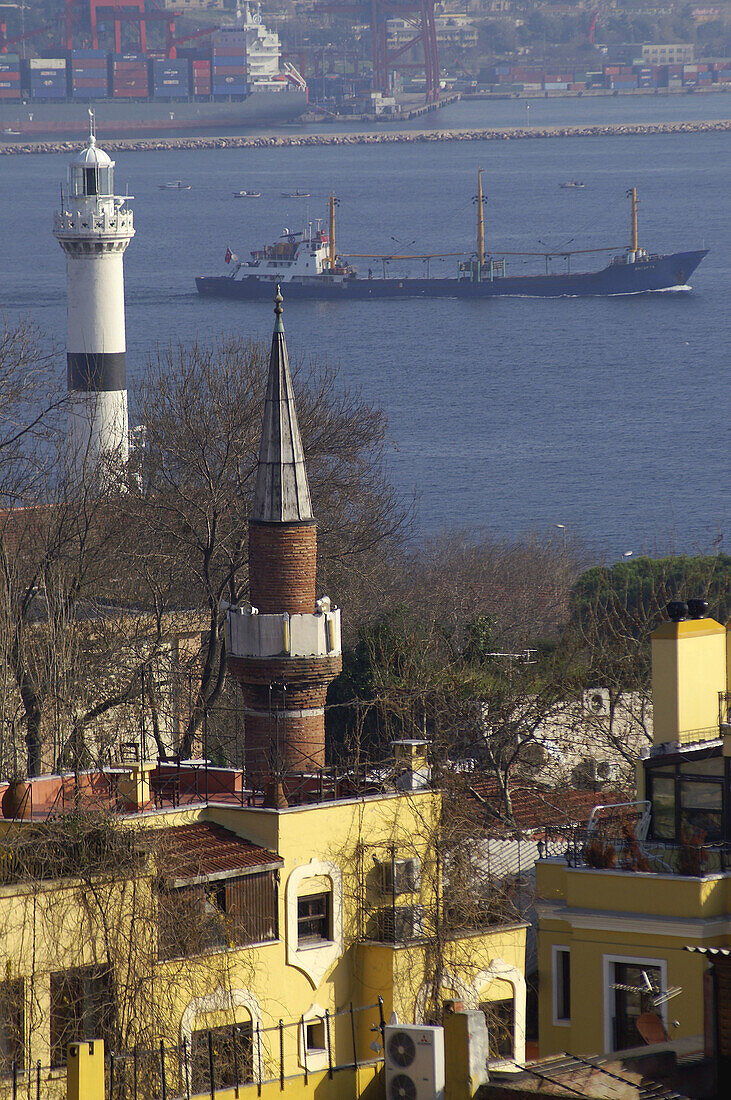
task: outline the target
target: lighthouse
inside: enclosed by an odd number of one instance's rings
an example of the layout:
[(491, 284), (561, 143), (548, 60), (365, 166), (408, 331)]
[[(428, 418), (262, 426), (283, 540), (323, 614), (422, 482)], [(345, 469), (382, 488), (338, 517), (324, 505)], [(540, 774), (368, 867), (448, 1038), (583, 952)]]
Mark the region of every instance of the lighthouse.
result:
[(67, 191), (61, 193), (61, 208), (54, 216), (54, 234), (65, 252), (67, 268), (67, 386), (69, 394), (69, 455), (72, 474), (79, 483), (105, 477), (125, 463), (128, 456), (128, 425), (123, 255), (134, 233), (132, 212), (124, 206), (126, 198), (114, 194), (114, 162), (96, 143), (93, 114), (90, 110), (90, 133), (88, 145), (69, 162)]
[(264, 788), (273, 781), (288, 796), (325, 768), (325, 704), (328, 685), (342, 669), (340, 612), (327, 597), (316, 598), (317, 529), (312, 509), (303, 448), (298, 425), (282, 317), (282, 298), (278, 290), (254, 497), (249, 524), (249, 605), (228, 607), (226, 629), (229, 669), (242, 689), (245, 707), (245, 757), (247, 781), (253, 788)]

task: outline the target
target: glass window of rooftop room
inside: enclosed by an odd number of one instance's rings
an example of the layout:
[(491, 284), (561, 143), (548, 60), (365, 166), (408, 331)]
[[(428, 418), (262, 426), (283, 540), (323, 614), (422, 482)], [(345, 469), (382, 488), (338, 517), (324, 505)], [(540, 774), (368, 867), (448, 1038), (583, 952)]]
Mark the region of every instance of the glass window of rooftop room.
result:
[[(613, 997), (612, 1050), (622, 1050), (644, 1045), (644, 1041), (637, 1028), (637, 1020), (645, 1013), (658, 1011), (653, 1005), (653, 998), (662, 988), (662, 977), (660, 967), (644, 964), (639, 960), (637, 964), (614, 962), (610, 969)], [(653, 992), (643, 992), (646, 985), (644, 974), (648, 978), (652, 986)], [(613, 988), (617, 985), (623, 985), (623, 989)]]
[(653, 772), (651, 782), (652, 826), (654, 838), (674, 840), (675, 834), (675, 775), (659, 775)]
[(725, 762), (724, 758), (720, 756), (695, 760), (685, 760), (681, 762), (680, 767), (681, 775), (689, 775), (701, 777), (716, 777), (720, 778), (724, 776), (725, 766)]
[(321, 893), (298, 898), (298, 946), (303, 946), (331, 940), (330, 922), (331, 902), (330, 893)]
[(24, 985), (22, 979), (0, 982), (0, 1073), (10, 1073), (14, 1062), (19, 1071), (24, 1070)]
[(681, 800), (681, 828), (685, 833), (694, 832), (702, 834), (703, 839), (709, 841), (720, 840), (722, 836), (722, 784), (681, 780), (680, 788)]
[(103, 1038), (106, 1042), (110, 1042), (114, 1015), (113, 990), (113, 976), (109, 968), (89, 966), (51, 973), (51, 1014), (50, 1023), (51, 1061), (52, 1067), (66, 1065), (66, 1052), (68, 1043), (84, 1039)]
[(212, 1060), (215, 1088), (233, 1088), (239, 1084), (253, 1081), (253, 1036), (252, 1023), (228, 1025), (211, 1029), (193, 1031), (191, 1038), (191, 1092), (209, 1094), (211, 1088), (210, 1065)]

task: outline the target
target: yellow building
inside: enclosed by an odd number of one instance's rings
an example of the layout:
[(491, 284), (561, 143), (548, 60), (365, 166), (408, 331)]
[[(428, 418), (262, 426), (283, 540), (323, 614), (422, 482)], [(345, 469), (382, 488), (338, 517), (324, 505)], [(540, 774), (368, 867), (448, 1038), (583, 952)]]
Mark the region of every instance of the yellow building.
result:
[[(186, 801), (185, 789), (177, 805), (113, 816), (89, 814), (47, 822), (38, 817), (6, 826), (4, 881), (0, 891), (0, 996), (4, 1011), (0, 1047), (4, 1071), (42, 1064), (44, 1082), (61, 1072), (69, 1040), (105, 1036), (108, 1050), (128, 1053), (136, 1045), (148, 1052), (164, 1041), (172, 1086), (188, 1062), (194, 1090), (206, 1088), (208, 1033), (219, 1056), (236, 1024), (240, 1080), (270, 1079), (354, 1062), (372, 1060), (381, 1018), (411, 1022), (440, 1018), (443, 999), (458, 998), (473, 1008), (492, 1002), (509, 1003), (514, 1024), (514, 1050), (519, 1061), (524, 1057), (524, 925), (507, 925), (484, 929), (453, 929), (445, 912), (449, 886), (435, 859), (442, 802), (438, 791), (426, 788), (310, 801), (282, 808), (242, 805), (235, 795), (210, 796), (206, 802)], [(233, 1071), (229, 1060), (217, 1063), (220, 1084), (226, 1084)], [(165, 782), (153, 771), (153, 784)]]
[(668, 604), (669, 619), (652, 636), (654, 744), (638, 769), (637, 802), (598, 815), (581, 837), (573, 837), (564, 854), (540, 861), (537, 866), (539, 926), (539, 1027), (541, 1056), (567, 1050), (582, 1054), (626, 1049), (667, 1036), (702, 1047), (705, 956), (684, 949), (731, 945), (731, 878), (729, 856), (731, 839), (729, 685), (731, 645), (729, 630), (705, 615), (708, 606), (702, 600)]

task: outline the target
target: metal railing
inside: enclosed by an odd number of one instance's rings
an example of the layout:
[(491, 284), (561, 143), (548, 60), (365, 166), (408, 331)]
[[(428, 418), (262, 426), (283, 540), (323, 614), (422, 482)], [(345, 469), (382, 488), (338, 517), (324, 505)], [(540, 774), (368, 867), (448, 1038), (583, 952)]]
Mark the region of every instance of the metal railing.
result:
[(651, 838), (640, 841), (630, 833), (600, 831), (588, 832), (584, 827), (567, 827), (558, 829), (547, 828), (538, 844), (539, 860), (556, 859), (564, 860), (569, 868), (589, 868), (633, 872), (640, 872), (694, 877), (731, 871), (731, 842), (705, 842), (697, 836), (684, 843)]
[[(188, 1100), (195, 1095), (209, 1096), (214, 1100), (218, 1090), (247, 1086), (260, 1097), (264, 1085), (278, 1082), (283, 1092), (286, 1082), (300, 1078), (306, 1085), (314, 1072), (326, 1072), (329, 1079), (345, 1070), (356, 1070), (362, 1065), (382, 1061), (385, 1030), (383, 999), (380, 995), (374, 1004), (324, 1012), (321, 1016), (279, 1021), (271, 1026), (231, 1024), (227, 1027), (193, 1032), (190, 1042), (185, 1036), (179, 1044), (168, 1044), (162, 1038), (152, 1048), (136, 1047), (130, 1051), (108, 1050), (105, 1055), (108, 1100), (146, 1100), (150, 1096), (173, 1100)], [(377, 1037), (371, 1057), (361, 1057), (358, 1052), (357, 1019), (362, 1012), (373, 1013), (375, 1022), (369, 1028)], [(308, 1052), (308, 1026), (320, 1026), (324, 1047), (318, 1051), (318, 1064), (314, 1064), (314, 1051)], [(337, 1049), (349, 1051), (346, 1058), (338, 1058)], [(299, 1067), (292, 1072), (293, 1062)]]

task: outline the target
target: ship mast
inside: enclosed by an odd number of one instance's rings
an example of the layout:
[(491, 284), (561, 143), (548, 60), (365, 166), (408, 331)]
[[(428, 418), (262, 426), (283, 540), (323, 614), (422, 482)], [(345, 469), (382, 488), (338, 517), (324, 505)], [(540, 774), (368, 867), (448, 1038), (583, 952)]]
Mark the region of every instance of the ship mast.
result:
[(634, 253), (639, 252), (638, 231), (638, 210), (637, 191), (636, 187), (632, 187), (629, 192), (631, 199), (631, 238), (630, 251)]
[(329, 264), (331, 271), (335, 266), (335, 258), (336, 254), (335, 245), (335, 211), (336, 199), (332, 192), (329, 196)]
[(484, 230), (484, 214), (483, 201), (482, 178), (482, 168), (478, 168), (478, 184), (477, 207), (477, 252), (480, 271), (484, 264), (484, 253), (485, 249)]

